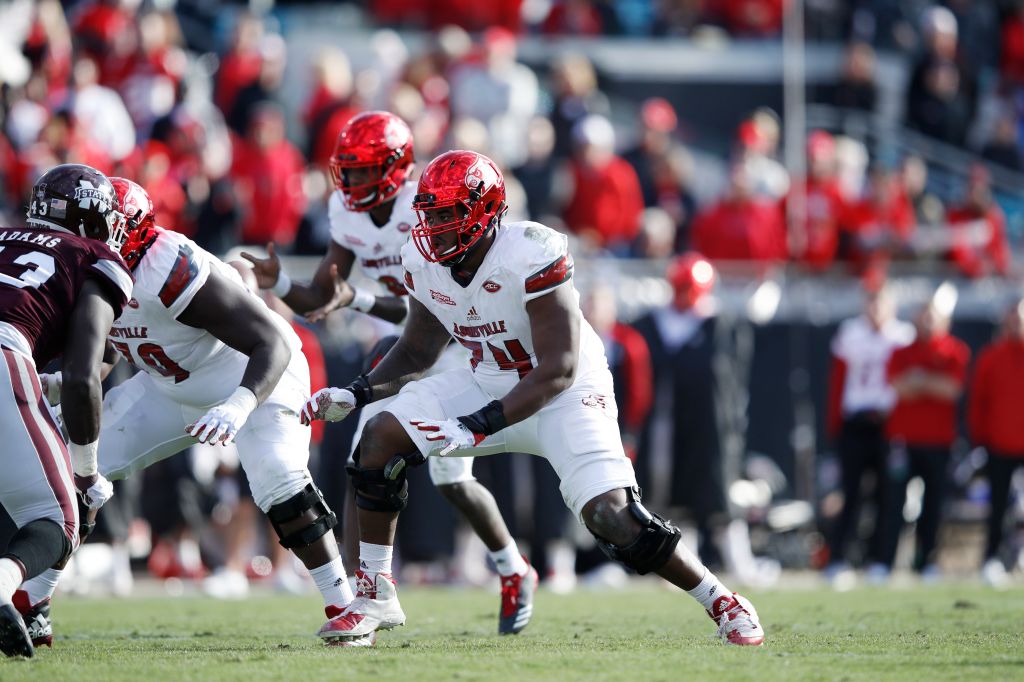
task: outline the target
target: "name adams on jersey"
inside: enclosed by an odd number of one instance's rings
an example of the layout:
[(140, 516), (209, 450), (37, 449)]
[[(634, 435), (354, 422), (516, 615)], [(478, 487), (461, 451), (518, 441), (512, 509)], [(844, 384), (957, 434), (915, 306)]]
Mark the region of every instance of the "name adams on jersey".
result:
[(39, 369), (61, 354), (67, 335), (67, 325), (85, 280), (93, 280), (103, 289), (117, 316), (133, 294), (133, 279), (120, 257), (104, 243), (53, 229), (31, 228), (0, 228), (0, 339), (3, 343), (32, 356)]

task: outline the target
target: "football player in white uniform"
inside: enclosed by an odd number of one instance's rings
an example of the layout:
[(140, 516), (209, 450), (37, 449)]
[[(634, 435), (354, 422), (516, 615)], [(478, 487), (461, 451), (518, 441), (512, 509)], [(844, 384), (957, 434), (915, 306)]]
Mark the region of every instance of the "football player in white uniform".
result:
[[(307, 567), (323, 597), (327, 618), (340, 614), (353, 598), (331, 530), (337, 521), (313, 483), (307, 468), (310, 430), (298, 422), (298, 413), (309, 390), (309, 370), (298, 338), (288, 324), (245, 287), (237, 272), (180, 234), (155, 226), (152, 201), (141, 186), (121, 178), (112, 178), (123, 211), (129, 218), (129, 233), (121, 252), (136, 281), (132, 298), (109, 332), (111, 366), (119, 354), (141, 371), (107, 393), (103, 403), (99, 472), (114, 481), (198, 443), (235, 443), (257, 505), (266, 513), (285, 547), (290, 548)], [(370, 645), (373, 637), (349, 641), (354, 646)]]
[[(310, 285), (294, 284), (283, 270), (270, 244), (266, 260), (242, 253), (253, 265), (260, 287), (273, 289), (293, 310), (306, 313), (309, 320), (317, 321), (339, 307), (349, 307), (396, 324), (405, 321), (408, 309), (401, 253), (418, 218), (412, 208), (416, 185), (409, 177), (413, 167), (413, 140), (408, 126), (398, 117), (388, 112), (372, 111), (355, 116), (340, 133), (331, 161), (331, 173), (337, 190), (330, 197), (329, 208), (332, 242)], [(529, 623), (537, 576), (518, 550), (490, 492), (472, 476), (472, 457), (429, 460), (430, 478), (443, 496), (461, 512), (487, 547), (501, 577), (502, 595), (499, 616), (499, 633), (516, 634)], [(355, 495), (349, 494), (346, 500), (344, 541), (351, 567), (358, 556)], [(357, 260), (365, 273), (386, 287), (388, 295), (380, 296), (354, 287), (347, 281)], [(466, 364), (467, 352), (454, 344), (431, 369), (433, 373)], [(358, 444), (364, 423), (388, 406), (383, 402), (363, 409), (353, 443)]]
[[(500, 225), (506, 208), (503, 176), (490, 159), (471, 151), (451, 151), (432, 160), (421, 177), (414, 204), (420, 219), (402, 255), (411, 299), (409, 320), (398, 343), (370, 373), (359, 377), (346, 388), (327, 388), (312, 396), (303, 409), (303, 419), (341, 419), (355, 407), (396, 394), (397, 398), (365, 426), (356, 466), (350, 469), (358, 496), (361, 557), (356, 597), (346, 612), (324, 625), (323, 638), (361, 637), (405, 623), (390, 565), (396, 520), (407, 501), (406, 467), (429, 458), (521, 451), (546, 457), (560, 477), (562, 497), (610, 557), (642, 574), (654, 572), (690, 593), (716, 622), (722, 641), (738, 645), (760, 645), (765, 637), (752, 604), (730, 591), (680, 543), (679, 529), (641, 505), (633, 470), (619, 439), (612, 382), (600, 339), (582, 317), (572, 280), (573, 264), (564, 236), (532, 221)], [(409, 381), (435, 361), (451, 336), (473, 353), (472, 368), (456, 369), (420, 380)]]

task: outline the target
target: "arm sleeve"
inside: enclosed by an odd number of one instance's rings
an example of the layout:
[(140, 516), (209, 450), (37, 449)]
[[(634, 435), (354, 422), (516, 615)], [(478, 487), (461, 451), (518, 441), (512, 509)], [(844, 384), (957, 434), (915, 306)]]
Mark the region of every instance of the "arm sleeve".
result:
[(345, 209), (342, 203), (340, 194), (340, 190), (336, 190), (330, 194), (328, 202), (328, 218), (330, 229), (330, 236), (332, 241), (347, 249), (351, 249), (351, 244), (347, 243), (345, 239)]
[(988, 411), (988, 369), (990, 364), (988, 352), (983, 352), (977, 361), (968, 397), (967, 406), (967, 418), (970, 440), (976, 445), (985, 445), (988, 439), (985, 426), (985, 416)]
[(625, 368), (628, 384), (628, 395), (624, 409), (624, 425), (630, 433), (639, 433), (650, 411), (653, 400), (653, 380), (650, 354), (645, 340), (636, 330), (626, 325), (616, 325), (616, 335), (624, 351)]
[(842, 399), (847, 370), (847, 363), (837, 355), (832, 355), (829, 389), (827, 416), (827, 428), (829, 435), (835, 438), (839, 435), (842, 421)]

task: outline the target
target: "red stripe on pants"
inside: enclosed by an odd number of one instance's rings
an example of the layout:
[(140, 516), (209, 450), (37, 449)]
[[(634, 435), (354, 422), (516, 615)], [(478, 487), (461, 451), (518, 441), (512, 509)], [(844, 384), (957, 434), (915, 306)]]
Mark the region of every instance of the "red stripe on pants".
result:
[[(3, 348), (3, 353), (12, 382), (12, 387), (22, 421), (25, 426), (41, 464), (47, 481), (62, 511), (64, 532), (75, 547), (77, 545), (78, 537), (77, 504), (74, 498), (74, 494), (67, 484), (68, 480), (61, 472), (61, 459), (69, 463), (69, 454), (63, 442), (62, 437), (52, 424), (41, 419), (32, 413), (31, 404), (35, 402), (42, 415), (48, 412), (43, 400), (38, 384), (26, 386), (22, 380), (23, 362), (27, 375), (32, 376), (34, 372), (27, 360), (14, 352)], [(60, 451), (55, 451), (44, 435), (43, 429), (49, 429)]]

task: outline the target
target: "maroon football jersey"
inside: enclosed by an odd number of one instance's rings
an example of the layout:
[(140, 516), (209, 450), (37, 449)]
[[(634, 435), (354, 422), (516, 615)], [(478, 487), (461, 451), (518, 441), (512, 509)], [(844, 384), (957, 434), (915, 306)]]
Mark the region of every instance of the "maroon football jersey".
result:
[(68, 331), (67, 327), (81, 290), (86, 280), (91, 279), (99, 284), (114, 308), (116, 318), (131, 297), (133, 279), (120, 257), (104, 243), (62, 231), (30, 227), (26, 228), (0, 228), (0, 323), (6, 323), (16, 328), (29, 343), (36, 366), (40, 369), (63, 351)]

